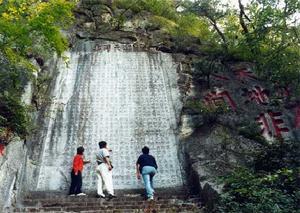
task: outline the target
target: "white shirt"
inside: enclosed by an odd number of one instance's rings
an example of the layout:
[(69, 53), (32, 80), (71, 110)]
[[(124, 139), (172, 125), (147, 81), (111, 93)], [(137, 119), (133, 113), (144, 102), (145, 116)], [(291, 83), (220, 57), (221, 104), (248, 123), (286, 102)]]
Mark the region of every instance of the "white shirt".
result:
[(104, 159), (105, 157), (109, 157), (109, 151), (105, 148), (104, 148), (100, 149), (100, 150), (96, 155), (97, 161), (103, 163), (105, 163)]

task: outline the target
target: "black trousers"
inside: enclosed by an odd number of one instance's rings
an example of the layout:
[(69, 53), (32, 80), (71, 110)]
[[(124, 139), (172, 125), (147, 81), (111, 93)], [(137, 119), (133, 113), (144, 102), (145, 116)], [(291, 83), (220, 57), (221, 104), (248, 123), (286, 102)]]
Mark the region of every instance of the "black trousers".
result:
[(72, 169), (71, 176), (71, 184), (69, 194), (78, 194), (82, 192), (81, 190), (82, 184), (82, 175), (80, 171), (79, 170), (77, 175), (75, 175), (75, 174), (73, 170)]

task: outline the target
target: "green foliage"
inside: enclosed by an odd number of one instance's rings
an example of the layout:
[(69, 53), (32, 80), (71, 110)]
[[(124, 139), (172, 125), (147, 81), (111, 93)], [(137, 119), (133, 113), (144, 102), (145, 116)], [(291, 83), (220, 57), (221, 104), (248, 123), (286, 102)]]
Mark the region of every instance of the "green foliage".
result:
[(262, 212), (276, 212), (283, 213), (298, 212), (300, 205), (300, 187), (299, 183), (300, 179), (300, 159), (299, 155), (300, 149), (300, 145), (298, 141), (287, 141), (283, 143), (277, 141), (277, 143), (271, 144), (266, 143), (262, 144), (261, 151), (257, 153), (254, 162), (253, 169), (241, 168), (234, 171), (229, 175), (221, 178), (221, 182), (225, 184), (216, 212), (247, 212), (251, 213)]
[(142, 8), (139, 3), (139, 0), (117, 0), (113, 2), (113, 7), (116, 8), (127, 10), (131, 10), (132, 12), (136, 14), (142, 11)]
[(222, 8), (228, 6), (223, 4), (222, 5), (221, 1), (215, 0), (205, 0), (199, 1), (185, 1), (184, 7), (185, 7), (187, 12), (190, 12), (197, 15), (197, 16), (202, 17), (208, 20), (209, 23), (212, 28), (212, 30), (211, 30), (214, 34), (211, 33), (213, 39), (210, 41), (213, 43), (217, 43), (223, 47), (227, 50), (228, 46), (226, 37), (222, 31), (221, 28), (218, 23), (219, 20), (226, 16), (227, 12), (227, 10), (223, 10)]
[(215, 107), (211, 107), (204, 104), (201, 100), (197, 99), (190, 99), (186, 101), (185, 107), (193, 110), (197, 113), (202, 114), (220, 114), (225, 113), (229, 111), (228, 107), (224, 104), (225, 105), (221, 104)]
[(152, 16), (149, 21), (151, 26), (147, 28), (154, 28), (161, 29), (163, 31), (170, 33), (177, 25), (175, 21), (171, 20), (161, 16)]
[(289, 85), (295, 90), (299, 90), (300, 84), (299, 79), (300, 71), (299, 66), (300, 51), (299, 26), (295, 20), (300, 10), (300, 2), (295, 0), (280, 1), (266, 0), (262, 1), (254, 0), (248, 5), (241, 5), (237, 11), (229, 7), (220, 5), (220, 1), (210, 0), (202, 0), (200, 1), (185, 1), (184, 5), (187, 11), (191, 12), (200, 17), (206, 18), (209, 22), (214, 34), (211, 33), (210, 47), (219, 52), (217, 45), (223, 48), (222, 53), (226, 55), (228, 59), (256, 62), (257, 68), (257, 73), (260, 77), (284, 86)]
[(179, 16), (176, 20), (176, 25), (174, 25), (174, 28), (170, 30), (171, 35), (172, 35), (176, 38), (183, 38), (187, 36), (196, 37), (201, 39), (201, 41), (209, 41), (211, 36), (212, 36), (211, 32), (209, 29), (209, 23), (204, 19), (200, 17), (198, 17), (193, 14), (187, 14)]
[(256, 141), (262, 144), (265, 144), (266, 142), (264, 138), (261, 134), (261, 130), (259, 126), (258, 126), (256, 122), (250, 122), (248, 121), (243, 124), (241, 124), (238, 128), (238, 133), (248, 139)]
[(8, 0), (1, 3), (0, 7), (0, 51), (4, 58), (9, 59), (12, 64), (16, 64), (30, 69), (34, 68), (27, 59), (29, 55), (34, 56), (38, 55), (41, 56), (45, 56), (54, 52), (58, 53), (59, 56), (68, 46), (66, 38), (61, 34), (60, 30), (70, 25), (73, 19), (72, 9), (74, 5), (73, 1), (59, 0), (52, 0), (45, 2), (34, 0)]
[(31, 125), (30, 124), (30, 118), (28, 114), (28, 108), (22, 104), (19, 97), (9, 93), (5, 92), (6, 93), (0, 94), (0, 128), (4, 128), (2, 127), (8, 128), (17, 134), (21, 137), (25, 137), (27, 135)]
[(140, 13), (141, 11), (145, 11), (149, 12), (153, 15), (160, 16), (170, 19), (176, 19), (176, 12), (175, 8), (174, 1), (170, 0), (118, 0), (114, 2), (115, 7), (124, 9), (128, 10), (129, 9), (135, 13)]
[[(300, 199), (299, 195), (300, 191), (299, 185), (296, 184), (299, 179), (298, 175), (299, 171), (296, 169), (293, 170), (284, 168), (272, 173), (256, 173), (250, 170), (243, 168), (239, 168), (231, 174), (222, 179), (225, 184), (223, 192), (221, 195), (220, 202), (216, 212), (224, 212), (238, 213), (242, 212), (249, 213), (263, 213), (267, 212), (290, 213), (297, 212), (299, 208)], [(286, 183), (286, 187), (282, 187), (282, 183)], [(285, 189), (289, 187), (289, 191)]]
[(194, 62), (193, 63), (194, 68), (193, 75), (195, 80), (198, 81), (201, 79), (206, 78), (207, 86), (209, 89), (210, 85), (210, 78), (211, 74), (221, 72), (225, 72), (228, 70), (219, 60), (213, 59), (209, 59), (202, 58), (204, 59), (200, 59)]
[(267, 143), (264, 144), (264, 146), (260, 152), (257, 156), (256, 160), (254, 162), (254, 166), (255, 170), (260, 171), (262, 171), (273, 172), (282, 168), (300, 168), (300, 155), (299, 157), (300, 149), (300, 145), (299, 141), (285, 141), (283, 142), (279, 141), (275, 141), (277, 142), (271, 144)]
[(175, 8), (174, 1), (170, 0), (140, 0), (139, 3), (143, 9), (144, 10), (148, 11), (155, 15), (164, 17), (172, 20), (176, 18), (176, 13)]
[[(132, 11), (137, 14), (143, 11), (148, 11), (154, 29), (158, 27), (171, 35), (179, 49), (183, 47), (192, 46), (195, 42), (192, 38), (198, 38), (201, 42), (201, 50), (210, 55), (217, 56), (223, 55), (222, 59), (254, 62), (257, 66), (256, 72), (260, 77), (283, 86), (290, 85), (294, 91), (300, 91), (300, 59), (300, 37), (299, 39), (300, 28), (295, 21), (295, 14), (299, 13), (300, 9), (300, 5), (299, 1), (293, 0), (280, 1), (268, 0), (253, 0), (250, 4), (244, 5), (241, 4), (238, 10), (231, 8), (220, 1), (214, 0), (181, 1), (147, 0), (117, 0), (115, 3), (117, 7)], [(179, 3), (184, 9), (180, 13), (176, 9)]]
[[(217, 38), (214, 33), (210, 28), (210, 24), (208, 20), (204, 18), (188, 12), (180, 12), (176, 11), (176, 6), (175, 1), (169, 0), (126, 0), (118, 0), (114, 2), (115, 7), (124, 10), (121, 15), (130, 9), (135, 15), (139, 14), (144, 11), (148, 13), (149, 26), (146, 28), (151, 29), (160, 29), (165, 32), (171, 35), (173, 39), (176, 44), (178, 49), (182, 49), (187, 47), (192, 44), (196, 40), (190, 38), (198, 38), (202, 42), (206, 43), (210, 43), (210, 47), (206, 48), (209, 52), (211, 49), (211, 45), (217, 46), (217, 42), (215, 42), (215, 38)], [(120, 17), (120, 14), (116, 14), (116, 18)], [(125, 23), (122, 16), (122, 23)]]
[(0, 62), (0, 93), (5, 91), (20, 96), (23, 90), (23, 87), (30, 77), (30, 73), (28, 73), (26, 69), (19, 68), (13, 65), (2, 62), (1, 64)]
[(56, 53), (60, 56), (68, 47), (68, 42), (61, 32), (61, 30), (68, 28), (74, 19), (72, 11), (77, 0), (51, 0), (47, 1), (33, 0), (0, 0), (0, 128), (12, 130), (21, 137), (25, 137), (28, 133), (30, 129), (30, 119), (28, 114), (29, 108), (23, 105), (20, 98), (23, 92), (23, 89), (29, 79), (32, 75), (32, 71), (37, 70), (31, 62), (30, 58), (41, 58), (46, 59)]
[(197, 99), (188, 99), (185, 104), (185, 108), (192, 110), (193, 110), (193, 112), (197, 114), (201, 114), (203, 117), (204, 123), (209, 124), (211, 124), (215, 122), (220, 114), (223, 114), (229, 112), (230, 110), (226, 104), (220, 104), (216, 106), (208, 106), (204, 104), (201, 100)]

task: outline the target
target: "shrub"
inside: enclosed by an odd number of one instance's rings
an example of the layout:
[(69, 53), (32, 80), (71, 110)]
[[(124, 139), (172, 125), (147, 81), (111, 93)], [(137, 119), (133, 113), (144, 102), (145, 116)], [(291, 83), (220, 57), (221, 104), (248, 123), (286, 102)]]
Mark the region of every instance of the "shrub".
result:
[(114, 2), (114, 6), (121, 9), (130, 10), (137, 14), (138, 13), (142, 11), (147, 11), (151, 13), (152, 15), (161, 16), (170, 19), (176, 19), (176, 15), (177, 16), (174, 3), (170, 0), (118, 0)]
[(300, 143), (297, 141), (283, 141), (285, 142), (277, 141), (273, 142), (275, 143), (269, 144), (265, 144), (263, 148), (257, 156), (254, 162), (254, 167), (256, 171), (262, 171), (273, 172), (282, 168), (300, 168)]
[(30, 118), (28, 114), (28, 108), (24, 106), (25, 105), (21, 102), (19, 97), (13, 94), (10, 94), (6, 92), (0, 94), (0, 128), (4, 128), (3, 127), (7, 128), (11, 130), (17, 134), (22, 138), (23, 138), (27, 135), (31, 125), (30, 124)]
[(203, 59), (198, 59), (198, 60), (193, 62), (194, 69), (193, 74), (194, 79), (197, 81), (204, 78), (206, 79), (208, 89), (210, 86), (210, 78), (212, 74), (220, 72), (225, 72), (228, 70), (219, 60), (212, 58), (205, 58)]
[(261, 134), (261, 130), (259, 126), (255, 122), (251, 122), (247, 121), (244, 125), (242, 123), (238, 128), (238, 133), (248, 139), (256, 141), (262, 144), (264, 144), (266, 142), (264, 138)]
[(300, 204), (300, 159), (299, 155), (300, 149), (300, 144), (296, 141), (287, 141), (283, 143), (277, 141), (277, 143), (271, 144), (264, 143), (254, 160), (253, 169), (245, 168), (240, 168), (232, 172), (231, 174), (220, 179), (224, 184), (224, 188), (222, 192), (215, 212), (230, 212), (263, 213), (267, 212), (290, 213), (299, 212)]
[(185, 107), (192, 110), (197, 114), (201, 114), (203, 116), (204, 122), (204, 123), (208, 124), (213, 123), (217, 120), (218, 116), (218, 115), (223, 114), (229, 112), (229, 109), (227, 105), (223, 104), (213, 107), (214, 106), (208, 106), (204, 104), (201, 100), (197, 99), (191, 99), (186, 101)]
[[(277, 171), (273, 173), (256, 173), (248, 169), (240, 168), (222, 179), (225, 184), (223, 192), (221, 195), (219, 205), (214, 212), (238, 213), (242, 212), (249, 213), (264, 213), (268, 212), (277, 213), (289, 213), (298, 212), (300, 200), (300, 189), (298, 184), (297, 186), (297, 181), (299, 181), (298, 172), (297, 170), (283, 169)], [(283, 181), (287, 185), (283, 188), (282, 186)], [(289, 190), (285, 189), (289, 188)]]

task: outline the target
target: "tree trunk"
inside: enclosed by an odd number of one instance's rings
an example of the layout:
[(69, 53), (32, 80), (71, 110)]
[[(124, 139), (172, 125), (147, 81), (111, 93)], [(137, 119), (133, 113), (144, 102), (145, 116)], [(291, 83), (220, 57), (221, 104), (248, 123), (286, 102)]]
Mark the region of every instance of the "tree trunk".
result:
[(248, 34), (249, 32), (248, 28), (247, 27), (243, 18), (244, 15), (245, 17), (244, 7), (241, 2), (241, 0), (238, 0), (240, 11), (239, 18), (240, 24), (242, 27), (245, 34)]
[(227, 41), (225, 36), (222, 32), (217, 25), (216, 21), (210, 18), (211, 24), (212, 24), (214, 28), (217, 32), (221, 38), (223, 42), (225, 50), (227, 51), (228, 50), (228, 46)]

